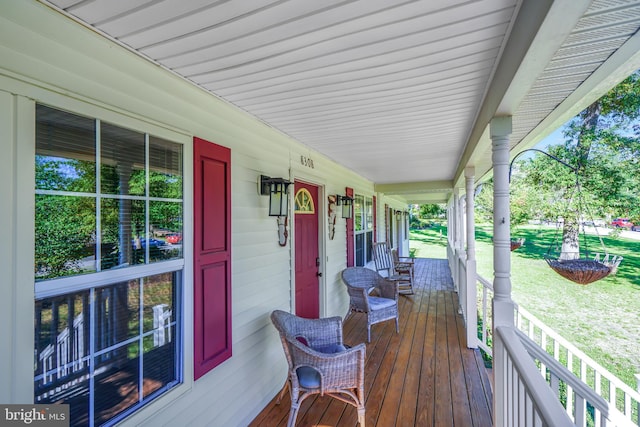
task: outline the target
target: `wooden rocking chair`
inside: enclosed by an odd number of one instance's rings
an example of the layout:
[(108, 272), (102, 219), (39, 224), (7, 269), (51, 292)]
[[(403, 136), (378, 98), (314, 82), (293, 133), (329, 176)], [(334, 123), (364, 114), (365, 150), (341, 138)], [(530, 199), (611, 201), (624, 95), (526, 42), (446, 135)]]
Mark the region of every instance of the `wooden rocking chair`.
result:
[(372, 245), (372, 252), (376, 270), (380, 274), (390, 280), (395, 281), (398, 285), (400, 294), (413, 294), (414, 271), (413, 260), (406, 262), (404, 257), (395, 261), (392, 252), (386, 242), (377, 242)]

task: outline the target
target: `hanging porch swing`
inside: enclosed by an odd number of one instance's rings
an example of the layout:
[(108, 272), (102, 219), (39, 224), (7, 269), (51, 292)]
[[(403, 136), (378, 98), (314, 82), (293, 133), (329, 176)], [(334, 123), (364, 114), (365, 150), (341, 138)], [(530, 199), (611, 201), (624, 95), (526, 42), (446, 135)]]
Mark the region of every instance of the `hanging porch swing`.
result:
[[(509, 181), (511, 177), (511, 169), (516, 158), (523, 153), (527, 151), (534, 151), (539, 152), (549, 157), (572, 170), (576, 176), (576, 183), (573, 192), (567, 202), (565, 212), (568, 212), (575, 195), (577, 194), (578, 204), (578, 221), (576, 225), (578, 227), (577, 234), (582, 226), (584, 257), (581, 257), (579, 248), (576, 258), (562, 258), (562, 248), (559, 257), (552, 257), (552, 248), (558, 246), (558, 238), (560, 226), (556, 225), (556, 231), (554, 239), (548, 249), (544, 258), (550, 268), (563, 277), (578, 284), (584, 285), (589, 284), (606, 277), (613, 272), (613, 266), (606, 262), (600, 261), (600, 254), (597, 254), (593, 259), (589, 259), (589, 253), (584, 225), (581, 226), (580, 221), (584, 207), (582, 197), (582, 192), (578, 172), (576, 168), (549, 154), (541, 150), (535, 149), (529, 149), (521, 152), (515, 156), (511, 163), (509, 173)], [(595, 230), (605, 255), (603, 259), (605, 261), (610, 259), (606, 248), (596, 226)], [(611, 259), (617, 261), (616, 268), (622, 258), (614, 256)], [(563, 230), (565, 226), (564, 220), (562, 226)], [(563, 218), (567, 218), (566, 214)]]
[(558, 274), (576, 283), (584, 285), (591, 283), (604, 278), (611, 273), (611, 268), (601, 262), (595, 260), (583, 259), (566, 260), (545, 258), (545, 260), (549, 266)]

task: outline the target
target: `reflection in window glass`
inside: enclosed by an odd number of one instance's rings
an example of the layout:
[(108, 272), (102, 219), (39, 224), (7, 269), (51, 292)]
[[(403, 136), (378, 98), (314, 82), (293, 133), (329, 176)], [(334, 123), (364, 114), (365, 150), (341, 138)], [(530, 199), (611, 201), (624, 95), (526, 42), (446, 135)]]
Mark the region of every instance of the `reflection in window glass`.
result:
[[(122, 268), (127, 266), (181, 258), (183, 218), (182, 146), (147, 135), (38, 105), (36, 109), (35, 269), (36, 285), (35, 316), (34, 403), (70, 403), (71, 426), (89, 426), (118, 423), (131, 410), (142, 406), (181, 381), (182, 365), (178, 355), (181, 329), (176, 297), (182, 272), (179, 263), (165, 264), (160, 273), (142, 278), (140, 270)], [(88, 274), (82, 279), (61, 277), (94, 272), (118, 268), (118, 283), (104, 284), (111, 275), (101, 274), (99, 288), (93, 282), (94, 275)], [(50, 289), (64, 289), (65, 294), (51, 295)], [(58, 278), (50, 288), (44, 279)]]
[(105, 123), (101, 123), (101, 192), (105, 194), (135, 195), (142, 196), (146, 194), (145, 188), (146, 184), (145, 169), (145, 138), (143, 134)]
[[(102, 350), (119, 344), (139, 334), (139, 297), (140, 293), (138, 279), (103, 287), (96, 288), (94, 296), (97, 319), (94, 332), (96, 350)], [(118, 352), (113, 352), (108, 357), (114, 358)]]
[(182, 179), (182, 166), (183, 162), (182, 157), (182, 145), (167, 141), (154, 137), (150, 137), (149, 146), (149, 196), (163, 198), (181, 199), (183, 194)]
[[(111, 419), (116, 415), (137, 404), (140, 395), (139, 382), (140, 375), (139, 342), (115, 348), (95, 358), (94, 362), (96, 373), (94, 382), (95, 391), (93, 395), (95, 407), (95, 425), (100, 425)], [(115, 366), (119, 369), (114, 373)]]
[[(70, 404), (71, 426), (99, 425), (115, 421), (127, 409), (144, 404), (181, 381), (177, 342), (180, 329), (177, 322), (176, 305), (179, 271), (151, 276), (69, 294), (37, 300), (35, 306), (35, 343), (34, 404), (59, 403)], [(95, 416), (90, 420), (91, 408)]]
[[(182, 145), (106, 123), (97, 121), (39, 105), (36, 111), (37, 132), (36, 149), (36, 280), (46, 279), (182, 257), (182, 224), (183, 168)], [(100, 191), (96, 193), (96, 148), (100, 144)], [(100, 139), (95, 136), (99, 127)]]
[(182, 248), (183, 206), (182, 202), (149, 201), (149, 218), (151, 226), (152, 236), (151, 241), (161, 245), (162, 251), (151, 251), (150, 256), (150, 262), (159, 261), (169, 259), (181, 258), (183, 253)]
[(373, 205), (372, 198), (366, 198), (365, 211), (366, 220), (365, 223), (365, 227), (368, 231), (373, 229)]
[(36, 189), (45, 190), (55, 190), (94, 193), (96, 188), (95, 181), (95, 124), (94, 120), (54, 109), (37, 104), (36, 111), (36, 159), (35, 163)]
[[(88, 350), (90, 349), (90, 290), (35, 301), (35, 336), (34, 387), (35, 403), (68, 403), (69, 396), (77, 395), (76, 400), (86, 400), (88, 393), (82, 386), (88, 383), (90, 368), (90, 359)], [(70, 406), (70, 418), (75, 425), (88, 425), (87, 409), (85, 404)], [(69, 387), (74, 380), (78, 384), (74, 387)]]
[(365, 266), (365, 250), (364, 246), (365, 242), (365, 234), (357, 234), (355, 237), (355, 266)]
[(362, 231), (364, 225), (363, 221), (364, 203), (364, 197), (361, 195), (356, 195), (354, 199), (353, 207), (354, 211), (354, 227), (355, 231)]
[(144, 288), (143, 315), (144, 320), (143, 331), (146, 332), (160, 328), (164, 328), (165, 340), (170, 331), (165, 329), (175, 320), (175, 311), (174, 307), (175, 295), (175, 287), (173, 283), (173, 273), (166, 273), (153, 276), (145, 279)]
[(160, 251), (165, 242), (149, 239), (148, 245), (145, 237), (145, 202), (141, 200), (119, 199), (101, 199), (101, 231), (102, 248), (101, 269), (108, 269), (127, 265), (144, 264), (146, 257), (146, 247), (149, 246), (150, 252), (156, 255)]
[(34, 268), (36, 280), (40, 280), (91, 272), (96, 270), (96, 255), (95, 246), (96, 224), (96, 215), (95, 198), (36, 194), (35, 199), (35, 264)]
[(372, 255), (371, 246), (373, 242), (373, 198), (356, 194), (354, 198), (354, 220), (355, 242), (355, 262), (356, 266), (365, 266), (368, 262), (372, 260)]

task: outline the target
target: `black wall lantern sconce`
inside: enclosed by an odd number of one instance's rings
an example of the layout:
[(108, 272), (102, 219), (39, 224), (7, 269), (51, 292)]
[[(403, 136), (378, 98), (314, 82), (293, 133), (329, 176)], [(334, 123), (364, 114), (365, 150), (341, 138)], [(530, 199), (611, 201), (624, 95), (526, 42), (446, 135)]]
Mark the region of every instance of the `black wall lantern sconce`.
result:
[(352, 214), (353, 198), (346, 196), (336, 195), (336, 203), (338, 206), (342, 206), (342, 218), (348, 219), (352, 218)]
[(273, 216), (277, 217), (278, 229), (279, 245), (284, 247), (287, 243), (288, 234), (287, 227), (287, 222), (289, 204), (288, 197), (288, 188), (291, 182), (282, 178), (272, 178), (261, 174), (259, 184), (260, 195), (269, 195), (269, 216)]
[(288, 216), (288, 186), (292, 183), (282, 178), (272, 178), (261, 174), (260, 179), (260, 195), (269, 195), (270, 198), (269, 203), (269, 216), (285, 217)]

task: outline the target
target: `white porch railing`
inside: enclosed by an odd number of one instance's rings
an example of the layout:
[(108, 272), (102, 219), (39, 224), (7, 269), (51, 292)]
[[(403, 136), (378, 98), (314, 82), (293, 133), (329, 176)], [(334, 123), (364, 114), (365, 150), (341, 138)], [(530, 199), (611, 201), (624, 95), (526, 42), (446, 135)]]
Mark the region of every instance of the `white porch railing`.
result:
[[(487, 355), (492, 356), (492, 321), (491, 302), (493, 298), (494, 290), (491, 282), (479, 275), (477, 275), (477, 281), (480, 285), (478, 288), (478, 299), (477, 303), (478, 315), (477, 326), (479, 343), (478, 345)], [(473, 327), (473, 325), (468, 325), (468, 327)]]
[[(640, 394), (558, 334), (522, 307), (518, 307), (516, 315), (516, 326), (542, 350), (560, 364), (568, 371), (572, 373), (606, 401), (613, 412), (621, 413), (622, 417), (627, 420), (626, 424), (617, 419), (617, 425), (640, 425), (640, 413), (639, 408)], [(569, 399), (566, 406), (567, 412), (571, 413), (573, 402)], [(545, 374), (545, 365), (541, 359), (539, 368), (541, 372)], [(571, 394), (573, 385), (567, 383), (567, 395)]]
[[(477, 324), (477, 305), (476, 296), (477, 288), (476, 283), (477, 279), (476, 272), (476, 260), (467, 260), (467, 256), (465, 250), (454, 250), (448, 247), (449, 253), (449, 263), (455, 287), (459, 300), (459, 310), (463, 317), (466, 325), (470, 325)], [(472, 328), (467, 328), (466, 333), (467, 346), (474, 349), (480, 345), (477, 335), (476, 330)]]
[[(517, 329), (516, 334), (523, 343), (528, 353), (536, 362), (535, 368), (539, 373), (540, 378), (545, 379), (556, 397), (577, 426), (640, 426), (640, 394), (581, 351), (526, 310), (516, 305), (515, 324)], [(480, 348), (489, 355), (493, 355), (491, 302), (493, 297), (493, 287), (490, 281), (478, 275), (478, 323), (477, 328)]]
[(495, 329), (495, 359), (501, 359), (502, 372), (495, 372), (495, 381), (502, 381), (495, 384), (496, 394), (496, 412), (494, 416), (494, 425), (526, 427), (531, 426), (569, 426), (573, 425), (557, 399), (550, 391), (521, 341), (515, 328), (506, 326), (502, 326)]
[(582, 380), (555, 359), (521, 331), (517, 331), (516, 333), (529, 354), (535, 361), (542, 374), (539, 378), (544, 378), (556, 397), (572, 420), (574, 425), (579, 427), (596, 426), (606, 427), (611, 426), (630, 426), (634, 424), (629, 420), (612, 405), (596, 393)]

